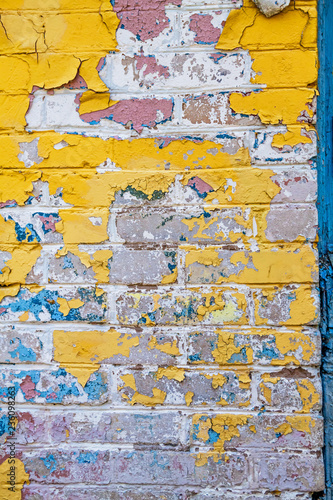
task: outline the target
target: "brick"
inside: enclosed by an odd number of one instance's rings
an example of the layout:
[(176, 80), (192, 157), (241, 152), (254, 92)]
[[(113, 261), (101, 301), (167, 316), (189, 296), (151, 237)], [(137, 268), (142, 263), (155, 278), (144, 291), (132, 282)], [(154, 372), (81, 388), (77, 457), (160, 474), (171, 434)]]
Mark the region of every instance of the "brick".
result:
[(263, 246), (257, 247), (256, 252), (231, 250), (223, 246), (219, 247), (208, 246), (204, 247), (181, 247), (185, 252), (186, 274), (186, 282), (193, 284), (211, 284), (224, 283), (229, 281), (253, 284), (268, 283), (296, 283), (318, 282), (318, 272), (316, 271), (317, 253), (312, 247), (304, 245), (301, 249), (295, 246), (279, 247)]
[(211, 46), (217, 43), (226, 20), (231, 10), (232, 9), (224, 8), (226, 9), (210, 11), (203, 10), (184, 12), (180, 15), (180, 17), (182, 45), (193, 45), (197, 44)]
[(298, 366), (315, 365), (320, 365), (321, 340), (319, 331), (303, 327), (294, 330), (280, 329), (262, 329), (238, 330), (216, 329), (215, 331), (211, 328), (207, 331), (200, 330), (189, 333), (188, 362), (192, 364), (200, 364), (241, 365), (249, 365), (253, 364), (264, 365), (283, 365), (291, 363)]
[(307, 169), (303, 167), (300, 168), (296, 166), (290, 166), (288, 169), (281, 171), (277, 168), (276, 175), (271, 178), (281, 189), (280, 193), (277, 194), (272, 201), (278, 203), (288, 203), (293, 202), (297, 203), (306, 202), (312, 202), (316, 201), (317, 195), (317, 180), (316, 171), (313, 169)]
[(124, 325), (143, 326), (165, 325), (228, 324), (246, 324), (248, 320), (248, 314), (246, 304), (246, 292), (232, 288), (226, 288), (196, 289), (191, 290), (165, 291), (136, 291), (123, 293), (116, 299), (116, 312), (119, 323)]
[[(240, 489), (234, 490), (218, 487), (215, 489), (195, 487), (185, 488), (187, 487), (159, 487), (157, 492), (155, 487), (138, 486), (134, 487), (110, 486), (87, 487), (83, 488), (70, 486), (57, 488), (48, 486), (24, 486), (23, 491), (22, 500), (50, 500), (57, 497), (67, 500), (154, 500), (181, 500), (207, 500), (211, 498), (215, 500), (220, 499), (222, 494), (224, 500), (234, 500), (236, 493), (238, 500), (273, 500), (277, 498), (276, 494), (264, 493), (253, 491), (247, 493)], [(282, 500), (310, 500), (312, 495), (292, 492), (279, 492), (279, 498)]]
[(191, 88), (220, 89), (240, 86), (249, 83), (250, 77), (248, 58), (245, 54), (221, 54), (216, 58), (216, 54), (196, 53), (163, 53), (147, 56), (139, 54), (131, 56), (116, 53), (107, 56), (107, 75), (105, 79), (106, 85), (115, 91), (128, 92), (143, 92), (148, 90), (152, 92), (159, 90), (174, 90)]
[(38, 453), (34, 451), (24, 452), (23, 461), (33, 483), (48, 484), (68, 484), (80, 482), (80, 478), (85, 477), (86, 484), (98, 486), (125, 482), (129, 485), (148, 485), (152, 484), (164, 486), (165, 484), (177, 486), (187, 485), (228, 486), (231, 482), (235, 485), (246, 484), (248, 476), (248, 464), (247, 457), (242, 454), (229, 454), (229, 461), (222, 460), (217, 463), (209, 460), (209, 466), (195, 467), (195, 458), (192, 453), (165, 451), (128, 451), (117, 452), (98, 450), (91, 451), (83, 449), (63, 450), (50, 449), (43, 450)]
[[(283, 241), (290, 242), (295, 240), (302, 236), (307, 240), (314, 241), (317, 233), (318, 221), (316, 206), (309, 204), (306, 206), (289, 205), (280, 209), (278, 206), (272, 207), (267, 217), (267, 228), (265, 232), (267, 239), (272, 242), (279, 241)], [(286, 220), (288, 220), (288, 224), (286, 224)]]
[(226, 486), (230, 484), (237, 485), (246, 483), (248, 475), (247, 473), (248, 467), (247, 461), (245, 456), (241, 454), (230, 454), (229, 460), (226, 463), (223, 459), (217, 463), (210, 461), (208, 466), (196, 467), (194, 455), (187, 453), (157, 452), (152, 450), (148, 452), (141, 452), (123, 453), (117, 459), (115, 466), (115, 474), (118, 482), (124, 482), (125, 481), (129, 484), (168, 484), (181, 485), (185, 484), (217, 486)]
[(260, 125), (260, 121), (258, 117), (251, 115), (249, 117), (238, 114), (232, 112), (229, 101), (230, 93), (225, 92), (216, 94), (188, 95), (184, 98), (182, 107), (183, 113), (183, 123), (187, 125), (216, 125), (239, 126), (251, 126)]
[(51, 362), (51, 340), (50, 333), (38, 328), (29, 328), (18, 325), (13, 325), (11, 328), (3, 326), (0, 341), (0, 362), (3, 363), (47, 363)]
[[(106, 266), (106, 272), (101, 276), (97, 275), (94, 267), (88, 267), (80, 260), (80, 256), (74, 254), (69, 251), (64, 257), (57, 256), (57, 252), (51, 254), (48, 266), (48, 275), (49, 283), (94, 283), (99, 282), (117, 284), (127, 284), (131, 285), (138, 284), (158, 284), (162, 283), (166, 280), (177, 281), (177, 251), (171, 248), (164, 250), (142, 248), (122, 246), (109, 246), (95, 246), (89, 249), (87, 247), (84, 252), (90, 255), (91, 262), (98, 259), (98, 253), (107, 250), (111, 256), (107, 261), (102, 260)], [(86, 259), (82, 259), (86, 264)], [(98, 273), (99, 268), (96, 268)]]
[[(191, 449), (198, 447), (209, 447), (214, 450), (212, 442), (219, 446), (223, 446), (226, 451), (233, 450), (250, 450), (256, 452), (260, 450), (270, 452), (284, 450), (300, 450), (304, 449), (313, 450), (319, 450), (323, 445), (323, 419), (304, 416), (296, 414), (292, 416), (284, 415), (270, 415), (263, 413), (256, 415), (245, 413), (239, 416), (245, 417), (243, 422), (234, 415), (219, 413), (204, 413), (192, 415), (191, 440)], [(224, 436), (223, 430), (232, 428), (230, 438), (227, 432)], [(206, 438), (202, 437), (206, 434)]]
[(284, 134), (285, 130), (275, 127), (274, 130), (257, 131), (250, 134), (250, 154), (253, 162), (259, 164), (272, 165), (281, 163), (290, 165), (291, 164), (302, 164), (310, 162), (317, 154), (317, 141), (315, 131), (305, 131), (303, 128), (303, 134), (313, 142), (301, 143), (293, 147), (287, 145), (282, 148), (278, 148), (271, 145), (275, 135), (280, 134)]
[[(84, 354), (87, 350), (86, 342), (91, 343), (90, 352), (92, 358), (94, 358), (94, 348), (98, 346), (103, 339), (99, 334), (108, 334), (104, 341), (105, 347), (109, 343), (112, 347), (115, 342), (115, 336), (119, 349), (113, 349), (113, 354), (111, 356), (112, 348), (105, 352), (105, 356), (100, 359), (104, 364), (119, 365), (160, 365), (167, 366), (179, 364), (186, 360), (185, 351), (185, 338), (172, 329), (164, 328), (163, 329), (153, 328), (146, 329), (141, 327), (129, 328), (118, 327), (109, 329), (105, 328), (101, 329), (98, 325), (94, 325), (94, 329), (89, 328), (89, 325), (75, 325), (63, 327), (62, 325), (60, 330), (61, 336), (61, 359), (63, 363), (73, 364), (73, 359), (80, 358), (81, 339), (83, 336), (82, 349)], [(121, 347), (125, 339), (129, 348), (122, 353)], [(56, 342), (55, 338), (60, 329), (54, 330), (54, 345)], [(91, 367), (93, 370), (94, 366), (92, 363)], [(88, 333), (88, 337), (84, 336)]]
[[(17, 424), (15, 431), (16, 445), (27, 445), (44, 443), (48, 443), (48, 419), (44, 413), (40, 413), (28, 411), (17, 411)], [(9, 428), (11, 431), (11, 426), (9, 426), (9, 420), (7, 415), (3, 414), (0, 419), (1, 423), (1, 433), (0, 440), (3, 448), (7, 448), (5, 444), (9, 434)]]
[(162, 368), (156, 369), (151, 368), (141, 371), (129, 371), (123, 370), (118, 373), (118, 392), (115, 398), (122, 405), (134, 404), (151, 406), (164, 404), (166, 406), (180, 405), (184, 406), (213, 405), (219, 405), (225, 408), (236, 408), (247, 407), (250, 403), (251, 393), (250, 389), (251, 383), (249, 372), (239, 372), (215, 370), (211, 372), (187, 370), (180, 368)]
[(261, 487), (273, 488), (284, 491), (288, 490), (309, 491), (322, 491), (325, 486), (323, 467), (323, 461), (321, 451), (316, 454), (306, 454), (306, 453), (294, 455), (286, 453), (280, 456), (266, 456), (258, 457), (255, 463), (258, 473), (258, 482)]
[(258, 407), (263, 406), (263, 408), (276, 410), (283, 408), (284, 411), (289, 411), (297, 414), (317, 412), (321, 410), (322, 391), (320, 378), (318, 370), (314, 369), (293, 368), (283, 368), (280, 370), (262, 374), (258, 380)]
[(172, 447), (179, 446), (181, 421), (179, 415), (171, 412), (165, 413), (118, 413), (105, 411), (97, 415), (91, 412), (72, 412), (60, 413), (53, 415), (50, 419), (50, 439), (52, 443), (83, 443), (87, 442), (96, 443), (131, 444), (140, 445), (144, 447), (162, 444), (167, 447)]
[(108, 398), (108, 376), (106, 371), (102, 369), (93, 373), (84, 388), (78, 383), (77, 379), (63, 368), (45, 369), (30, 367), (25, 370), (11, 369), (3, 370), (0, 391), (0, 399), (5, 402), (8, 396), (8, 387), (15, 386), (16, 396), (17, 403), (63, 404), (62, 405), (83, 403), (91, 405), (102, 404), (106, 402)]
[(232, 243), (234, 232), (241, 239), (242, 237), (249, 238), (253, 237), (253, 231), (252, 227), (253, 217), (258, 221), (258, 225), (260, 228), (261, 213), (251, 214), (251, 209), (243, 211), (240, 207), (231, 207), (219, 210), (209, 211), (194, 209), (191, 211), (181, 212), (156, 210), (152, 211), (129, 212), (117, 213), (115, 221), (118, 236), (127, 242), (139, 242), (196, 243), (221, 242)]
[[(40, 486), (24, 487), (22, 498), (24, 500), (52, 500), (52, 498), (61, 498), (64, 500), (128, 500), (164, 500), (166, 497), (169, 500), (178, 500), (186, 494), (182, 487), (171, 487), (171, 488), (160, 486), (157, 492), (155, 487), (136, 486), (128, 487), (117, 485), (81, 487), (74, 487), (70, 486), (64, 487), (58, 486), (58, 488), (47, 486)], [(183, 498), (189, 498), (185, 496)]]
[(105, 317), (106, 297), (104, 292), (100, 293), (99, 289), (84, 287), (60, 287), (56, 289), (44, 287), (40, 290), (38, 286), (29, 288), (22, 288), (19, 292), (15, 287), (6, 291), (0, 305), (0, 315), (3, 320), (10, 321), (44, 322), (69, 320), (70, 321), (86, 321), (99, 322), (103, 321)]
[[(315, 325), (319, 323), (319, 301), (318, 290), (308, 285), (303, 285), (290, 285), (271, 287), (266, 286), (260, 290), (253, 289), (255, 305), (255, 317), (256, 325), (274, 325), (287, 326), (310, 325)], [(298, 313), (302, 306), (302, 314)]]

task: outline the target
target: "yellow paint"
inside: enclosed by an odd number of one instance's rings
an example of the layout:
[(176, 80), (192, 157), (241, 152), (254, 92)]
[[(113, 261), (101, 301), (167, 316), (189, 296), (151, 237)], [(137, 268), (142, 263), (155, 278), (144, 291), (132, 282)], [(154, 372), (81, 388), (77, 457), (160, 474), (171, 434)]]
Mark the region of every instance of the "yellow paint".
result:
[(58, 297), (57, 301), (60, 307), (59, 306), (59, 311), (65, 316), (67, 316), (71, 309), (75, 309), (80, 307), (85, 304), (79, 299), (72, 299), (68, 301), (64, 298)]
[(161, 283), (162, 284), (171, 284), (176, 282), (177, 280), (178, 274), (178, 270), (176, 269), (178, 268), (174, 269), (172, 273), (168, 275), (163, 276)]
[(188, 406), (189, 407), (192, 402), (194, 394), (193, 392), (189, 391), (185, 394), (185, 400), (186, 406)]
[(315, 421), (312, 417), (308, 416), (286, 416), (286, 423), (281, 424), (280, 426), (275, 429), (275, 433), (285, 435), (292, 433), (293, 429), (301, 432), (305, 432), (311, 435), (311, 428), (315, 428)]
[(311, 142), (310, 138), (302, 134), (301, 130), (313, 128), (299, 123), (298, 119), (305, 110), (312, 117), (313, 111), (308, 107), (315, 95), (315, 89), (306, 87), (315, 85), (317, 78), (318, 66), (316, 48), (316, 9), (299, 3), (291, 5), (278, 15), (268, 18), (261, 14), (250, 0), (246, 0), (241, 9), (232, 10), (229, 15), (216, 48), (220, 50), (232, 50), (238, 48), (249, 49), (253, 62), (252, 67), (256, 74), (251, 80), (254, 84), (266, 85), (266, 89), (244, 95), (239, 93), (233, 93), (230, 97), (230, 106), (235, 112), (251, 115), (256, 113), (264, 124), (285, 124), (288, 128), (287, 134), (279, 134), (273, 143), (277, 147)]
[(177, 345), (177, 340), (175, 340), (171, 342), (166, 342), (161, 344), (157, 342), (157, 338), (153, 336), (152, 336), (150, 340), (149, 339), (148, 348), (151, 349), (156, 349), (166, 354), (168, 354), (174, 356), (180, 356), (181, 354)]
[[(314, 321), (317, 317), (318, 314), (312, 289), (307, 285), (299, 284), (295, 289), (289, 292), (290, 297), (291, 295), (289, 314), (289, 319), (284, 321), (280, 321), (280, 325), (283, 325), (296, 327)], [(272, 302), (277, 299), (284, 287), (276, 285), (274, 288), (265, 288), (261, 290), (262, 297), (259, 299), (256, 292), (254, 293), (255, 297), (255, 308), (256, 324), (260, 326), (268, 323), (268, 319), (260, 315), (259, 309), (262, 304), (266, 306), (268, 302)], [(262, 314), (265, 314), (264, 310)]]
[[(33, 188), (33, 183), (40, 179), (41, 175), (41, 172), (31, 171), (10, 171), (2, 170), (0, 177), (0, 203), (4, 203), (8, 201), (15, 200), (18, 205), (22, 206), (32, 194)], [(25, 167), (23, 163), (19, 162), (21, 167)], [(27, 137), (26, 142), (31, 142)]]
[[(100, 209), (98, 210), (83, 212), (78, 211), (74, 213), (69, 210), (61, 209), (63, 210), (59, 210), (59, 216), (61, 217), (61, 221), (56, 223), (55, 226), (57, 231), (62, 233), (66, 245), (82, 243), (90, 244), (95, 243), (100, 243), (108, 239), (107, 231), (108, 211)], [(93, 216), (101, 221), (94, 222)]]
[(123, 393), (123, 397), (132, 405), (137, 404), (143, 405), (149, 407), (154, 407), (158, 404), (163, 404), (166, 397), (166, 392), (163, 391), (155, 387), (152, 390), (153, 396), (148, 396), (141, 394), (137, 391), (135, 379), (133, 374), (127, 374), (120, 377), (124, 381), (124, 386), (117, 388), (121, 390), (125, 387), (128, 387), (134, 391), (135, 391), (131, 398), (124, 394)]
[(312, 321), (317, 318), (318, 313), (315, 304), (315, 300), (313, 296), (310, 288), (303, 285), (300, 285), (295, 291), (296, 299), (290, 303), (290, 319), (283, 323), (286, 325), (292, 325), (305, 324)]
[(285, 365), (291, 362), (295, 363), (296, 365), (300, 365), (300, 361), (293, 355), (287, 355), (288, 352), (297, 351), (300, 347), (302, 350), (302, 359), (306, 361), (310, 361), (312, 356), (315, 352), (316, 347), (314, 343), (312, 342), (311, 337), (305, 334), (300, 331), (294, 333), (284, 332), (278, 332), (275, 337), (276, 346), (279, 352), (285, 356), (283, 360), (272, 359), (271, 364), (274, 365)]
[(4, 267), (1, 269), (0, 280), (1, 285), (15, 284), (17, 283), (24, 284), (27, 276), (32, 269), (41, 254), (41, 244), (22, 244), (15, 246), (10, 246), (0, 245), (0, 251), (11, 252), (11, 259), (7, 260)]
[(157, 388), (153, 388), (152, 391), (153, 395), (152, 397), (141, 394), (137, 392), (135, 392), (131, 399), (130, 404), (132, 405), (136, 404), (140, 404), (149, 407), (154, 407), (158, 404), (163, 404), (166, 396), (165, 392)]
[[(43, 88), (49, 89), (61, 86), (73, 79), (79, 71), (82, 62), (82, 72), (88, 84), (92, 83), (92, 90), (103, 88), (103, 82), (99, 83), (98, 71), (91, 71), (93, 65), (97, 66), (98, 50), (100, 54), (98, 59), (111, 50), (115, 50), (117, 44), (115, 34), (119, 21), (110, 4), (107, 0), (93, 0), (90, 4), (90, 12), (89, 16), (79, 12), (74, 13), (48, 12), (45, 3), (32, 0), (24, 0), (25, 9), (15, 16), (6, 12), (2, 13), (0, 38), (2, 49), (7, 54), (19, 53), (19, 57), (9, 57), (2, 68), (16, 76), (11, 79), (4, 75), (0, 79), (0, 86), (11, 92), (10, 84), (13, 79), (21, 91), (21, 95), (2, 96), (0, 100), (0, 126), (4, 128), (12, 127), (22, 131), (26, 123), (25, 116), (29, 103), (28, 95), (34, 85)], [(94, 51), (91, 63), (87, 62), (90, 58), (92, 32), (94, 36)], [(67, 3), (66, 0), (58, 0), (57, 8), (61, 11)], [(43, 16), (28, 8), (37, 9)], [(18, 7), (19, 10), (23, 4), (23, 0)]]
[(209, 430), (216, 432), (219, 436), (218, 440), (213, 445), (213, 451), (216, 455), (212, 454), (212, 452), (200, 453), (196, 456), (196, 465), (201, 466), (207, 464), (209, 456), (216, 456), (216, 462), (220, 459), (225, 450), (224, 446), (227, 441), (231, 441), (235, 437), (240, 437), (239, 427), (246, 425), (252, 416), (248, 415), (237, 415), (229, 414), (217, 415), (211, 418), (204, 414), (195, 414), (192, 419), (192, 426), (196, 429), (200, 429), (196, 434), (196, 438), (206, 443), (209, 439)]
[(244, 372), (237, 372), (237, 374), (239, 382), (239, 387), (245, 389), (250, 389), (251, 379), (249, 372), (242, 371)]
[(30, 312), (26, 311), (21, 315), (20, 314), (19, 321), (23, 322), (28, 321), (29, 317), (29, 313)]
[(101, 361), (119, 355), (129, 357), (131, 348), (139, 345), (139, 337), (120, 333), (113, 329), (104, 332), (98, 331), (73, 331), (69, 332), (60, 330), (55, 330), (53, 334), (54, 352), (54, 360), (60, 363), (60, 366), (66, 369), (66, 371), (77, 377), (80, 384), (84, 387), (91, 374), (99, 369)]
[(174, 366), (172, 366), (165, 368), (161, 367), (159, 368), (156, 374), (156, 379), (159, 380), (163, 377), (167, 377), (170, 381), (172, 379), (181, 382), (185, 379), (185, 370)]
[(81, 95), (80, 102), (80, 106), (79, 110), (80, 114), (91, 113), (100, 110), (104, 110), (119, 101), (113, 101), (110, 97), (109, 92), (96, 92), (88, 90)]
[[(252, 364), (253, 360), (253, 350), (250, 346), (250, 344), (243, 344), (239, 346), (235, 346), (235, 334), (231, 332), (226, 332), (220, 329), (215, 331), (218, 333), (218, 341), (217, 346), (212, 352), (215, 361), (221, 365), (228, 365), (230, 360), (235, 354), (239, 354), (245, 348), (247, 360), (247, 364)], [(235, 364), (243, 362), (240, 361), (234, 361)]]
[(272, 396), (272, 388), (266, 385), (268, 383), (272, 384), (276, 384), (280, 379), (280, 377), (273, 377), (268, 373), (264, 373), (261, 377), (262, 381), (259, 385), (262, 391), (264, 397), (266, 401), (270, 404), (271, 404)]
[(223, 298), (220, 291), (206, 293), (202, 293), (202, 296), (205, 300), (204, 304), (200, 305), (197, 310), (198, 319), (205, 321), (209, 320), (212, 324), (221, 323), (230, 323), (245, 324), (246, 322), (245, 314), (246, 306), (246, 301), (244, 295), (233, 290), (227, 303)]
[(308, 379), (301, 379), (300, 381), (296, 380), (297, 389), (300, 395), (302, 401), (303, 409), (300, 411), (296, 411), (296, 413), (306, 413), (310, 412), (315, 405), (320, 402), (320, 397), (313, 383)]
[(315, 421), (312, 417), (308, 416), (287, 416), (286, 419), (293, 429), (294, 429), (301, 432), (305, 432), (311, 434), (311, 428), (315, 428)]
[[(25, 467), (22, 461), (15, 457), (14, 463), (10, 463), (13, 459), (8, 459), (4, 460), (0, 466), (0, 498), (3, 500), (21, 500), (22, 490), (25, 483), (29, 485), (29, 474), (25, 471)], [(9, 487), (11, 487), (8, 483), (9, 478), (8, 474), (10, 473), (11, 467), (15, 467), (15, 486), (14, 490), (8, 490)]]
[(123, 381), (124, 382), (124, 386), (128, 387), (136, 391), (136, 384), (135, 379), (133, 374), (126, 374), (120, 377)]
[(219, 387), (223, 387), (224, 385), (227, 381), (226, 377), (219, 373), (217, 374), (213, 374), (203, 373), (204, 377), (212, 380), (212, 386), (215, 390), (216, 389)]
[(187, 268), (194, 263), (198, 263), (207, 266), (216, 266), (220, 265), (223, 260), (222, 258), (219, 258), (219, 252), (217, 248), (207, 247), (204, 249), (197, 249), (194, 247), (190, 247), (188, 252), (186, 253), (185, 264)]
[(0, 288), (0, 303), (6, 297), (12, 297), (17, 295), (20, 290), (20, 285), (14, 285), (3, 288)]

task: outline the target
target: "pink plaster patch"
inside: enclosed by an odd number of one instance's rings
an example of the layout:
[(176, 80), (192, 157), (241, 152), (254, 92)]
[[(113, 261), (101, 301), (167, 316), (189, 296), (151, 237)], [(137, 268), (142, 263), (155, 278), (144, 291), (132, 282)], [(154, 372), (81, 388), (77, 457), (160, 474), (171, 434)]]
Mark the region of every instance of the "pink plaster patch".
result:
[(121, 22), (120, 28), (123, 28), (131, 32), (136, 36), (138, 40), (145, 41), (155, 38), (165, 29), (169, 27), (169, 20), (165, 13), (165, 5), (173, 5), (180, 6), (183, 0), (115, 0), (114, 9), (118, 16)]
[(105, 57), (101, 57), (97, 66), (96, 65), (96, 70), (99, 72), (103, 67), (105, 63)]
[(190, 18), (190, 30), (197, 34), (194, 40), (197, 43), (214, 44), (218, 42), (221, 33), (221, 29), (214, 27), (212, 23), (213, 16), (208, 14), (193, 14)]
[(167, 79), (170, 75), (167, 67), (162, 65), (158, 64), (154, 55), (145, 56), (143, 55), (136, 55), (135, 57), (136, 65), (136, 69), (140, 70), (145, 67), (143, 74), (145, 76), (149, 74), (156, 74), (156, 72), (158, 76), (163, 76)]
[(55, 224), (56, 223), (60, 221), (60, 217), (58, 216), (55, 217), (54, 215), (50, 214), (51, 215), (47, 216), (38, 215), (38, 217), (41, 221), (43, 225), (43, 229), (45, 232), (49, 231), (54, 232), (56, 231)]
[(29, 375), (27, 375), (23, 380), (20, 386), (26, 400), (30, 400), (37, 396), (37, 392), (35, 389), (35, 383), (34, 383)]
[(72, 80), (63, 86), (63, 88), (72, 89), (84, 89), (88, 88), (87, 85), (86, 81), (77, 73), (76, 77)]
[(197, 176), (190, 179), (187, 185), (191, 187), (197, 191), (199, 195), (207, 194), (208, 193), (214, 191), (212, 187), (207, 183), (198, 177)]
[(5, 202), (1, 202), (0, 204), (0, 208), (16, 206), (17, 204), (16, 200), (8, 200)]
[(161, 99), (154, 98), (150, 99), (137, 99), (123, 100), (106, 109), (80, 115), (81, 119), (86, 122), (96, 124), (103, 118), (107, 118), (131, 128), (141, 133), (144, 127), (151, 128), (159, 124), (171, 119), (173, 108), (173, 101), (170, 99)]

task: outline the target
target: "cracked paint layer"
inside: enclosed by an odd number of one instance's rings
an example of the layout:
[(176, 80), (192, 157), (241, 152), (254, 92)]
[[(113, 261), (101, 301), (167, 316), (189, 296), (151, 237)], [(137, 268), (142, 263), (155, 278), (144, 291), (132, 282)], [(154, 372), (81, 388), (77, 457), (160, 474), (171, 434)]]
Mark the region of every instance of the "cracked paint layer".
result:
[[(291, 146), (312, 141), (305, 132), (311, 130), (313, 126), (301, 123), (304, 112), (311, 117), (313, 112), (310, 106), (316, 95), (316, 85), (318, 69), (316, 45), (316, 9), (314, 1), (307, 3), (295, 2), (278, 15), (268, 19), (256, 9), (251, 0), (246, 0), (240, 10), (234, 10), (230, 13), (216, 48), (220, 50), (230, 50), (241, 47), (250, 51), (251, 57), (254, 61), (252, 67), (256, 75), (250, 80), (254, 84), (260, 84), (267, 87), (247, 94), (231, 93), (230, 102), (231, 107), (236, 113), (257, 114), (263, 123), (272, 124), (283, 123), (287, 128), (286, 133), (274, 136), (272, 145), (279, 148), (289, 145)], [(263, 47), (269, 49), (274, 52), (257, 51)]]

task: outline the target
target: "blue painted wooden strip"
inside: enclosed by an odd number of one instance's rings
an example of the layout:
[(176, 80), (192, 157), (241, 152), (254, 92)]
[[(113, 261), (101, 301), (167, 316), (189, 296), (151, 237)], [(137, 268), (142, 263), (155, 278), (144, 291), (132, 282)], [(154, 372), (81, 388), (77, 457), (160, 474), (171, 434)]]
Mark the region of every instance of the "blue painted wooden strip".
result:
[(318, 194), (319, 234), (320, 270), (321, 312), (321, 328), (323, 344), (322, 370), (323, 390), (323, 410), (325, 421), (325, 448), (324, 452), (326, 475), (326, 487), (325, 496), (326, 500), (333, 500), (333, 292), (333, 181), (333, 64), (333, 0), (319, 0), (318, 4), (319, 14), (319, 23), (318, 42), (320, 66), (319, 73), (318, 126), (319, 141), (318, 152)]

